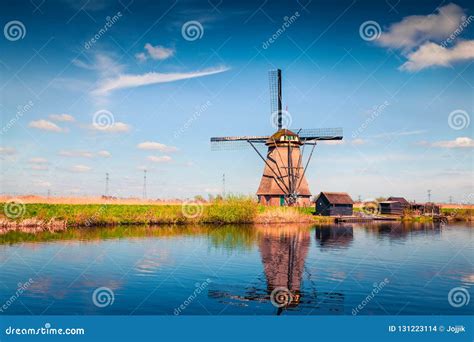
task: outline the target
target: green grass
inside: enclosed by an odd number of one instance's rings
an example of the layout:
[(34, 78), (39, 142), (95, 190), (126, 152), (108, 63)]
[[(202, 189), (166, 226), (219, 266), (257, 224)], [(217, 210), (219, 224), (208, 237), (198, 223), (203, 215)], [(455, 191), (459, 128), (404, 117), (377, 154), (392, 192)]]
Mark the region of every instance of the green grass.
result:
[[(13, 220), (18, 221), (28, 219), (42, 220), (47, 222), (51, 220), (65, 221), (68, 226), (87, 226), (145, 224), (178, 224), (201, 223), (226, 224), (235, 223), (249, 223), (253, 221), (257, 213), (257, 205), (253, 200), (243, 197), (229, 197), (228, 199), (209, 203), (197, 203), (178, 205), (143, 205), (99, 204), (82, 205), (78, 204), (26, 204), (24, 214)], [(1, 218), (8, 219), (3, 212)]]

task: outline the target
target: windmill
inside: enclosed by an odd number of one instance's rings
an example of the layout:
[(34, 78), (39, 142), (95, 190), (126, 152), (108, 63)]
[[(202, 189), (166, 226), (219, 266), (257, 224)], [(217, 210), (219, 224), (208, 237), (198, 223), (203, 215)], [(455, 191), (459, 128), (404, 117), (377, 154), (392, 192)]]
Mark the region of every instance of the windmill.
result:
[[(271, 136), (245, 136), (211, 137), (211, 149), (219, 150), (237, 149), (246, 146), (251, 146), (265, 163), (263, 174), (257, 192), (259, 203), (266, 205), (306, 206), (310, 204), (311, 193), (305, 175), (315, 147), (320, 140), (339, 140), (343, 138), (341, 128), (299, 129), (292, 131), (288, 129), (291, 118), (288, 112), (282, 110), (282, 86), (281, 69), (269, 71), (270, 99), (273, 126), (278, 130)], [(311, 146), (310, 154), (305, 163), (303, 163), (304, 150), (306, 145)], [(265, 158), (258, 148), (263, 144), (268, 148)]]

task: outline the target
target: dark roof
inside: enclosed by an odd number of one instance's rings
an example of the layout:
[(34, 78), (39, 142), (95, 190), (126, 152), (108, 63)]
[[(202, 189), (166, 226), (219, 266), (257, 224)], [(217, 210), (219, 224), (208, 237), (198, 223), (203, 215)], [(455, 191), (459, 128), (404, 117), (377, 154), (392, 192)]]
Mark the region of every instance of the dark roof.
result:
[(322, 195), (324, 195), (328, 200), (331, 204), (352, 204), (354, 203), (352, 199), (347, 193), (337, 192), (321, 192), (318, 198)]
[(392, 196), (388, 198), (387, 201), (394, 201), (402, 203), (400, 204), (408, 205), (410, 204), (405, 198), (401, 197), (394, 197)]

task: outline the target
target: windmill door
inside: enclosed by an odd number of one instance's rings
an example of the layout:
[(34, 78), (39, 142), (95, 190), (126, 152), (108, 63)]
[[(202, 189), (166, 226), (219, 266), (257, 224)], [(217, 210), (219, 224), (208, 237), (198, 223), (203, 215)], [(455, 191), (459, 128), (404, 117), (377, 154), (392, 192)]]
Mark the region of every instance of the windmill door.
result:
[(280, 206), (284, 206), (284, 197), (282, 194), (280, 197)]

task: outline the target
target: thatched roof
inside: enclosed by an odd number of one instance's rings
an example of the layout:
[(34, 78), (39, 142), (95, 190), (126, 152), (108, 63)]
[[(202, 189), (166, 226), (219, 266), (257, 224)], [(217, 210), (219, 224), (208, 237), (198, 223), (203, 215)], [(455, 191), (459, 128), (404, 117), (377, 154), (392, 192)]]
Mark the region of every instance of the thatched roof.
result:
[(352, 199), (347, 193), (339, 192), (321, 192), (318, 198), (321, 196), (325, 196), (330, 203), (333, 204), (352, 204), (354, 203)]

